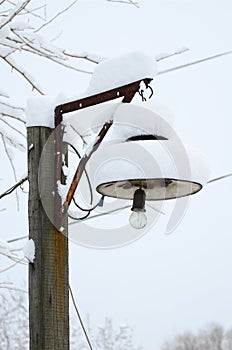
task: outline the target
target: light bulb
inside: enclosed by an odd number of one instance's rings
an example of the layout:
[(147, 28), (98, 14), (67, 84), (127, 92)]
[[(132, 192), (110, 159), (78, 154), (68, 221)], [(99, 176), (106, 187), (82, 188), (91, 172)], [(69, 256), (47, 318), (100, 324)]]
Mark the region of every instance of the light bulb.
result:
[(147, 223), (147, 217), (144, 211), (133, 211), (129, 218), (130, 225), (134, 228), (137, 229), (141, 229), (145, 227)]

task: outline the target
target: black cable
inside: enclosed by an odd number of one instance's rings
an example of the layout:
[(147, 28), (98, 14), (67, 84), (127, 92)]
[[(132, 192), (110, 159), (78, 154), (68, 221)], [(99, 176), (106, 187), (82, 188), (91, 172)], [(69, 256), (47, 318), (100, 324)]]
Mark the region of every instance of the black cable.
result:
[(76, 218), (70, 214), (68, 212), (68, 217), (74, 220), (79, 220), (77, 221), (82, 220), (86, 219), (89, 215), (90, 215), (91, 211), (90, 210), (87, 214), (80, 218)]
[[(90, 204), (92, 204), (93, 200), (93, 193), (91, 184), (88, 173), (86, 169), (84, 169), (84, 173), (85, 173), (89, 188), (90, 192)], [(66, 141), (62, 142), (65, 143), (71, 147), (77, 155), (79, 159), (81, 159), (81, 155), (80, 154), (73, 145)]]
[(80, 205), (78, 205), (74, 197), (72, 199), (76, 207), (82, 211), (88, 211), (86, 212), (90, 211), (90, 212), (94, 210), (94, 208), (95, 210), (97, 206), (98, 208), (100, 201), (101, 203), (101, 198), (99, 201), (96, 205), (89, 209), (82, 208)]

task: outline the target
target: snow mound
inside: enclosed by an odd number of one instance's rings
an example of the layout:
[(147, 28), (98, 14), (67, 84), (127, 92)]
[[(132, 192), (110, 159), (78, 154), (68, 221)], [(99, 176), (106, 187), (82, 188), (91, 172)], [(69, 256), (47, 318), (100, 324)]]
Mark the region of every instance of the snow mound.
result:
[(135, 52), (123, 55), (118, 57), (102, 61), (96, 67), (93, 75), (90, 81), (86, 94), (92, 95), (115, 88), (147, 78), (153, 79), (157, 73), (157, 67), (156, 62), (153, 58), (146, 55), (140, 52)]

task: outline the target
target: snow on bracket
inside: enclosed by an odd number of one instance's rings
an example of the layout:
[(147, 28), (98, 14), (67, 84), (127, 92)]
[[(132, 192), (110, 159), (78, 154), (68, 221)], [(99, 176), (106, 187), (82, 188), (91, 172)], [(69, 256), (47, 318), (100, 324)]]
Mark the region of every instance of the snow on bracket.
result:
[(96, 67), (87, 89), (86, 94), (92, 95), (115, 88), (132, 83), (132, 82), (142, 80), (146, 78), (153, 79), (157, 72), (157, 64), (153, 58), (143, 53), (139, 52), (134, 52), (100, 62)]

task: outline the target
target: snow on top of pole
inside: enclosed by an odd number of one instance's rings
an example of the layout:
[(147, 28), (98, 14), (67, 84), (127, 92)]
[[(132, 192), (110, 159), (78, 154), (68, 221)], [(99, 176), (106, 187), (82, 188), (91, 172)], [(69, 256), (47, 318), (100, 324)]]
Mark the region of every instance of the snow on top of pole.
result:
[(28, 99), (26, 108), (25, 110), (27, 127), (42, 126), (52, 128), (54, 128), (54, 111), (55, 107), (61, 103), (64, 103), (66, 100), (63, 95), (60, 94), (58, 97), (50, 96), (44, 96), (32, 97)]
[(157, 64), (153, 58), (143, 53), (139, 52), (131, 52), (133, 53), (126, 54), (110, 59), (105, 60), (100, 62), (96, 67), (93, 74), (86, 92), (88, 94), (96, 94), (108, 90), (134, 82), (140, 80), (147, 78), (153, 79), (157, 72)]

